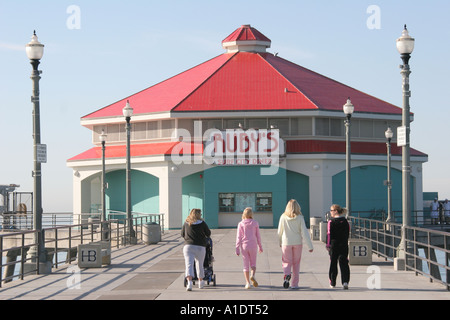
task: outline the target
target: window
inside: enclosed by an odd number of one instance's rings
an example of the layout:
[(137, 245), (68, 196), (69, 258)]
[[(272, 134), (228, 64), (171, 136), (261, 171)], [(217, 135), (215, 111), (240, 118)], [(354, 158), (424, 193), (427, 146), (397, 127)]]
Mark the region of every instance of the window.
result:
[(148, 122), (148, 130), (147, 137), (150, 139), (158, 138), (159, 137), (158, 126), (158, 121), (150, 121), (152, 122)]
[(269, 127), (273, 126), (278, 129), (279, 129), (280, 135), (288, 136), (289, 134), (289, 118), (285, 118), (287, 119), (269, 119)]
[(270, 193), (257, 193), (256, 196), (256, 202), (255, 211), (258, 212), (267, 212), (267, 211), (271, 212), (272, 210), (272, 194)]
[(224, 129), (237, 129), (241, 126), (239, 126), (240, 123), (243, 128), (245, 127), (245, 123), (244, 119), (228, 119), (224, 120)]
[(254, 212), (272, 212), (272, 193), (269, 192), (265, 193), (219, 193), (219, 212), (242, 212), (247, 207), (251, 207)]
[(267, 129), (267, 120), (266, 118), (262, 119), (250, 119), (252, 118), (248, 119), (248, 123), (247, 124), (248, 128), (259, 129)]
[(359, 134), (360, 132), (360, 137), (369, 138), (373, 138), (373, 120), (367, 120), (364, 119), (360, 120), (360, 129)]
[(172, 134), (175, 129), (175, 120), (162, 120), (161, 123), (161, 137), (168, 138), (172, 137)]
[(333, 136), (345, 136), (344, 121), (340, 119), (330, 119), (330, 135)]
[(120, 134), (119, 136), (120, 130), (120, 125), (118, 124), (111, 124), (107, 126), (107, 141), (120, 141)]
[(301, 135), (312, 135), (312, 118), (299, 118), (298, 120), (299, 128), (298, 133)]
[(133, 136), (132, 134), (132, 139), (137, 140), (142, 140), (146, 138), (146, 134), (147, 124), (146, 122), (139, 122), (132, 124), (132, 129)]
[(330, 135), (329, 120), (331, 119), (327, 118), (316, 118), (315, 121), (316, 126), (315, 131), (316, 129), (316, 135), (321, 136), (328, 136)]
[(234, 212), (235, 210), (234, 197), (234, 193), (223, 193), (219, 194), (219, 211), (222, 212)]

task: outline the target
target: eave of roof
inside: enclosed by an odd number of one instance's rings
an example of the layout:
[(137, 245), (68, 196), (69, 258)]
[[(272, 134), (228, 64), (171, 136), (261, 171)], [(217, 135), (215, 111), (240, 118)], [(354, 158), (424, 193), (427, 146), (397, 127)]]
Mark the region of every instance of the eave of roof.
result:
[[(165, 142), (163, 143), (132, 144), (130, 148), (130, 156), (135, 157), (161, 155), (172, 155), (176, 146), (177, 154), (184, 154), (178, 151), (185, 151), (189, 154), (203, 154), (203, 145), (199, 143), (173, 142)], [(102, 158), (102, 147), (94, 147), (67, 160), (68, 162), (84, 160), (93, 160)], [(108, 146), (105, 150), (105, 158), (109, 159), (118, 158), (125, 158), (126, 154), (126, 145), (115, 145), (113, 146)]]

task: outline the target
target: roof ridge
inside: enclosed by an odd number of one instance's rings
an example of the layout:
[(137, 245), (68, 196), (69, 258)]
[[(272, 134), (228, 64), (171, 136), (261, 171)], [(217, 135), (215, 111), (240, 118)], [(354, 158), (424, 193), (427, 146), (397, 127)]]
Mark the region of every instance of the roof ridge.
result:
[[(320, 109), (317, 103), (313, 101), (310, 97), (301, 90), (299, 89), (297, 85), (296, 85), (286, 76), (279, 71), (276, 67), (260, 54), (258, 53), (261, 57), (264, 60), (278, 73), (289, 82), (292, 86), (315, 106), (316, 106), (317, 109)], [(285, 61), (289, 62), (289, 61), (283, 58), (277, 56), (270, 53), (265, 53), (265, 55), (269, 55), (274, 58), (277, 59), (277, 58), (282, 60)]]

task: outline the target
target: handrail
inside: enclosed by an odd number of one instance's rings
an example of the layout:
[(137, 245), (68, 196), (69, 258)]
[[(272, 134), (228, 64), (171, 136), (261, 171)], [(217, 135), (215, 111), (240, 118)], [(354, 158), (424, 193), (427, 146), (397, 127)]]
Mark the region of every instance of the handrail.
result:
[[(79, 244), (87, 243), (102, 240), (110, 241), (112, 245), (118, 248), (121, 246), (129, 245), (133, 243), (130, 238), (124, 221), (128, 223), (125, 218), (121, 219), (110, 219), (106, 221), (100, 221), (100, 219), (89, 219), (86, 217), (87, 222), (76, 224), (70, 224), (47, 227), (43, 228), (44, 247), (47, 255), (51, 258), (52, 263), (52, 267), (57, 268), (64, 264), (70, 264), (76, 260), (75, 251)], [(0, 233), (0, 257), (7, 256), (6, 262), (2, 260), (0, 266), (0, 288), (3, 282), (8, 282), (17, 278), (23, 279), (25, 275), (33, 273), (39, 274), (39, 262), (36, 258), (34, 263), (27, 255), (28, 250), (32, 247), (38, 247), (34, 240), (42, 237), (35, 237), (36, 230), (27, 230), (17, 231), (11, 230), (10, 232), (4, 233)], [(137, 242), (141, 241), (144, 236), (143, 230), (146, 223), (156, 223), (161, 225), (161, 232), (164, 232), (164, 214), (156, 214), (134, 213), (132, 220)], [(20, 269), (17, 273), (16, 269), (20, 264)], [(8, 274), (3, 276), (3, 270)], [(20, 255), (20, 260), (16, 260)]]
[[(404, 228), (406, 234), (405, 238), (406, 246), (406, 269), (425, 276), (429, 277), (430, 281), (434, 281), (444, 284), (450, 292), (450, 268), (449, 264), (450, 252), (450, 233), (442, 230), (436, 230), (412, 226), (408, 226)], [(372, 248), (373, 252), (387, 260), (392, 260), (397, 257), (397, 253), (402, 237), (402, 225), (397, 223), (389, 223), (382, 221), (352, 216), (348, 216), (352, 227), (352, 237), (368, 240), (372, 242)], [(444, 263), (439, 262), (435, 253), (441, 253), (444, 257)], [(423, 250), (423, 256), (419, 253)]]

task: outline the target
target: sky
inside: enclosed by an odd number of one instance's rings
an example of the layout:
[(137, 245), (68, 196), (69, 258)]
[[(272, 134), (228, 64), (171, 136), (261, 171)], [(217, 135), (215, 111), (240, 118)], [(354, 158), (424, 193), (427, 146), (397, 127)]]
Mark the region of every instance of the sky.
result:
[(79, 125), (81, 117), (198, 65), (225, 52), (221, 45), (222, 40), (243, 24), (250, 24), (272, 40), (272, 44), (268, 51), (297, 64), (400, 107), (402, 103), (402, 82), (399, 66), (402, 62), (395, 46), (395, 40), (400, 36), (405, 23), (416, 43), (410, 62), (411, 110), (414, 114), (414, 121), (411, 125), (411, 147), (428, 154), (428, 162), (423, 165), (423, 188), (425, 192), (439, 192), (439, 199), (450, 198), (450, 170), (447, 165), (450, 155), (448, 143), (449, 101), (447, 97), (450, 65), (447, 61), (450, 50), (450, 5), (449, 1), (322, 0), (313, 1), (291, 0), (265, 1), (168, 0), (162, 1), (66, 0), (0, 0), (0, 147), (1, 153), (0, 184), (19, 184), (17, 191), (28, 192), (33, 190), (32, 105), (30, 99), (32, 93), (31, 66), (24, 50), (35, 30), (45, 49), (39, 69), (43, 71), (40, 83), (41, 143), (47, 144), (47, 163), (42, 164), (43, 209), (45, 213), (72, 212), (72, 170), (65, 164), (68, 159), (92, 147), (91, 131)]

